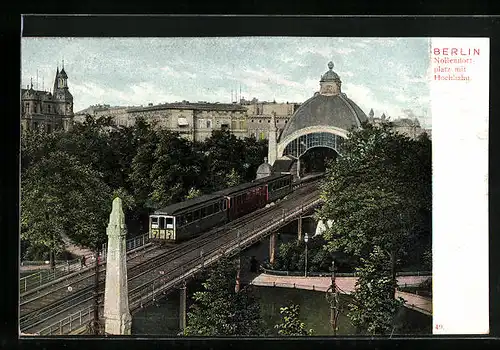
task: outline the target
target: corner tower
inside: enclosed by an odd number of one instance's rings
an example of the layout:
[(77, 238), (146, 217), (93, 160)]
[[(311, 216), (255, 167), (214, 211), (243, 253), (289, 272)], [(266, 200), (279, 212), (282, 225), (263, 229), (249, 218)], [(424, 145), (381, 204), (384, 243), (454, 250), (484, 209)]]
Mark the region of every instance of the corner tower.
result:
[(57, 113), (62, 116), (63, 122), (63, 126), (65, 130), (69, 130), (73, 123), (73, 119), (74, 115), (73, 110), (73, 95), (69, 92), (68, 83), (68, 76), (64, 68), (64, 61), (63, 66), (60, 72), (57, 67), (56, 75), (54, 83), (53, 92), (53, 96)]

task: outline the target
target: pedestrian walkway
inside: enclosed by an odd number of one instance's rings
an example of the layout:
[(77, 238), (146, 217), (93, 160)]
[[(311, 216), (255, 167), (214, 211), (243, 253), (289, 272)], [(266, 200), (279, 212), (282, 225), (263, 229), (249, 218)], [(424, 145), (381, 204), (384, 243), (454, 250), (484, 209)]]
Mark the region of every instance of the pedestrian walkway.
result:
[[(62, 233), (61, 237), (65, 245), (65, 251), (70, 253), (74, 255), (79, 258), (85, 255), (87, 262), (92, 261), (94, 256), (93, 252), (89, 249), (81, 247), (75, 244), (66, 234)], [(50, 269), (50, 265), (48, 261), (40, 264), (32, 265), (20, 265), (20, 272), (26, 272), (31, 271), (35, 272), (39, 270), (43, 270)]]
[[(249, 282), (250, 285), (262, 286), (303, 289), (323, 292), (327, 292), (331, 285), (331, 277), (314, 277), (292, 276), (280, 276), (265, 274), (260, 274)], [(432, 315), (432, 298), (422, 296), (411, 293), (396, 291), (396, 297), (402, 297), (406, 302), (405, 306), (428, 315)], [(335, 282), (338, 291), (343, 294), (351, 294), (355, 289), (357, 277), (336, 277)], [(398, 286), (417, 285), (432, 278), (428, 276), (398, 276), (397, 280)]]
[(61, 237), (66, 247), (66, 251), (78, 257), (84, 256), (88, 258), (93, 256), (93, 252), (90, 249), (78, 246), (65, 234), (61, 232)]

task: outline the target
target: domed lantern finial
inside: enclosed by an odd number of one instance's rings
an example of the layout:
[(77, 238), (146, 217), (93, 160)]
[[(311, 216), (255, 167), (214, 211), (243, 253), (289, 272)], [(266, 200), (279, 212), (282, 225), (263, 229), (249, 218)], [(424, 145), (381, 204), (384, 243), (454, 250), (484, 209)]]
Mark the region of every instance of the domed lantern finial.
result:
[(332, 70), (334, 66), (334, 64), (331, 60), (328, 64), (329, 71), (330, 70)]

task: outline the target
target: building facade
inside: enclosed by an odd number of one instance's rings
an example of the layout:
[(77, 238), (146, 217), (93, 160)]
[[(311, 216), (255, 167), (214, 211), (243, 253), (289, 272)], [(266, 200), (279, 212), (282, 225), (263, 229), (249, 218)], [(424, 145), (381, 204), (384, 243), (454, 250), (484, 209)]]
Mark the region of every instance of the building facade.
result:
[(69, 90), (67, 81), (68, 77), (63, 67), (61, 71), (57, 68), (52, 92), (33, 89), (33, 82), (25, 89), (21, 89), (21, 126), (22, 130), (35, 129), (42, 130), (50, 133), (51, 131), (61, 129), (68, 130), (72, 127), (74, 115), (73, 110), (73, 97)]
[(256, 101), (249, 102), (241, 99), (240, 103), (234, 103), (230, 104), (201, 102), (193, 103), (186, 101), (156, 105), (123, 107), (114, 107), (107, 105), (98, 105), (89, 107), (75, 115), (75, 122), (83, 122), (88, 114), (97, 118), (111, 116), (115, 124), (119, 126), (133, 126), (137, 118), (142, 117), (147, 121), (151, 122), (160, 127), (175, 131), (191, 140), (201, 141), (210, 136), (213, 130), (227, 129), (237, 137), (254, 137), (258, 139), (267, 139), (272, 116), (275, 115), (278, 131), (283, 130), (299, 104), (291, 103), (260, 102)]
[[(159, 127), (178, 132), (185, 137), (191, 140), (202, 141), (211, 135), (213, 130), (227, 129), (237, 137), (254, 137), (261, 140), (268, 139), (273, 117), (275, 121), (276, 134), (280, 137), (283, 131), (289, 129), (288, 123), (297, 111), (301, 110), (301, 106), (314, 104), (328, 109), (346, 109), (340, 117), (349, 119), (348, 115), (351, 111), (357, 115), (364, 115), (363, 111), (342, 93), (340, 77), (332, 69), (334, 64), (321, 78), (320, 89), (313, 97), (303, 103), (282, 103), (259, 101), (255, 98), (250, 101), (242, 99), (237, 103), (210, 103), (201, 101), (194, 103), (187, 101), (144, 106), (119, 106), (99, 105), (91, 106), (75, 114), (74, 122), (83, 122), (88, 115), (98, 118), (110, 115), (117, 126), (133, 126), (137, 118), (142, 117), (148, 122), (152, 122)], [(430, 136), (429, 130), (422, 129), (417, 119), (399, 118), (392, 121), (395, 130), (405, 134), (410, 137), (417, 137), (426, 131)], [(375, 118), (372, 109), (366, 120), (377, 125), (386, 119), (384, 114), (379, 118)], [(322, 110), (314, 115), (324, 114)], [(303, 112), (309, 109), (302, 107)]]

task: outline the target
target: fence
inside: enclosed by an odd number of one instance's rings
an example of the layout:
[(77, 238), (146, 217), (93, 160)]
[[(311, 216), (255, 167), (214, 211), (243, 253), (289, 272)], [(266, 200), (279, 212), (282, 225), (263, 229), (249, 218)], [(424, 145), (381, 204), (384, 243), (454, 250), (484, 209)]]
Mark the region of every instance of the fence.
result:
[[(271, 275), (282, 276), (304, 276), (304, 271), (288, 271), (268, 269), (261, 267), (260, 269), (263, 273)], [(396, 272), (396, 277), (411, 276), (432, 276), (432, 271), (418, 271), (416, 272)], [(331, 272), (310, 272), (308, 271), (307, 275), (311, 277), (327, 277), (331, 276)], [(335, 275), (337, 277), (357, 277), (359, 274), (355, 272), (349, 273), (340, 273), (336, 272)]]
[[(74, 272), (84, 268), (81, 264), (81, 259), (75, 259), (59, 265), (56, 265), (55, 269), (43, 270), (33, 274), (20, 278), (20, 293), (23, 293), (27, 291), (38, 287)], [(149, 243), (149, 234), (147, 233), (140, 236), (128, 239), (126, 242), (126, 251), (128, 252), (143, 246)], [(101, 262), (105, 260), (107, 253), (107, 247), (105, 243), (102, 248), (102, 252), (100, 256)], [(95, 264), (95, 256), (86, 256), (88, 263), (87, 268)]]
[(86, 325), (93, 319), (94, 315), (94, 306), (92, 305), (77, 312), (67, 317), (60, 321), (49, 326), (44, 328), (37, 333), (37, 335), (60, 335), (67, 334), (73, 331)]
[[(195, 265), (189, 268), (184, 266), (178, 267), (182, 271), (179, 275), (168, 281), (162, 276), (157, 276), (145, 283), (129, 291), (129, 307), (132, 312), (141, 307), (149, 302), (154, 301), (156, 296), (179, 284), (184, 280), (192, 276), (198, 271), (210, 265), (215, 262), (223, 256), (229, 256), (239, 251), (240, 247), (235, 245), (228, 244), (226, 247), (214, 250), (212, 254), (208, 257), (197, 257), (188, 262), (184, 262), (185, 265)], [(45, 328), (38, 333), (41, 335), (62, 334), (66, 334), (84, 324), (89, 322), (92, 316), (93, 308), (94, 307), (90, 306)], [(283, 224), (286, 219), (289, 219), (314, 206), (320, 201), (315, 200), (288, 216), (277, 220), (272, 223), (267, 223), (255, 228), (260, 230), (259, 234), (253, 235), (240, 241), (241, 247), (246, 246), (263, 235), (267, 234)], [(149, 240), (147, 234), (127, 241), (127, 251), (141, 246), (147, 244)], [(76, 321), (76, 326), (72, 325)]]

